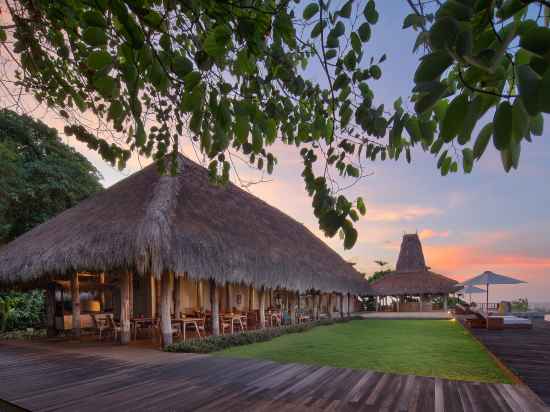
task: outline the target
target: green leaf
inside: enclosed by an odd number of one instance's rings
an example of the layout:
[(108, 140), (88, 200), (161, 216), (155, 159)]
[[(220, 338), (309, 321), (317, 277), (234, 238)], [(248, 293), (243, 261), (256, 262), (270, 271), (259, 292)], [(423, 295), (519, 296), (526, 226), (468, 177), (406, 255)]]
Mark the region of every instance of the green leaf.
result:
[(331, 31), (335, 37), (339, 37), (343, 35), (345, 32), (345, 26), (343, 22), (342, 21), (338, 21), (334, 28)]
[(348, 0), (344, 5), (339, 11), (338, 14), (343, 17), (345, 18), (349, 18), (351, 15), (352, 10), (352, 6), (353, 0)]
[(103, 15), (97, 10), (92, 9), (92, 10), (87, 11), (83, 14), (83, 18), (86, 23), (90, 26), (107, 27), (107, 23)]
[(512, 132), (512, 120), (513, 118), (512, 107), (509, 102), (505, 101), (500, 103), (495, 113), (493, 121), (494, 125), (493, 142), (495, 146), (498, 150), (503, 150), (507, 149), (511, 142)]
[(364, 10), (363, 13), (368, 23), (373, 24), (373, 25), (377, 23), (379, 16), (377, 10), (376, 12), (375, 4), (373, 0), (369, 0), (366, 5)]
[(360, 54), (362, 50), (362, 46), (361, 41), (359, 36), (356, 32), (352, 32), (350, 36), (351, 42), (352, 47), (356, 54)]
[(106, 98), (112, 97), (116, 94), (117, 86), (116, 80), (107, 75), (100, 75), (93, 78), (92, 84), (99, 94)]
[(523, 31), (520, 35), (520, 47), (521, 47), (533, 53), (543, 56), (550, 50), (550, 28), (539, 26), (535, 26), (527, 30)]
[(315, 38), (319, 36), (324, 28), (326, 27), (326, 21), (321, 21), (323, 22), (318, 22), (314, 27), (311, 32), (311, 38)]
[(462, 129), (467, 112), (468, 106), (468, 99), (465, 94), (461, 94), (453, 99), (447, 108), (442, 124), (441, 135), (445, 142), (451, 142)]
[(464, 172), (468, 174), (472, 171), (473, 165), (473, 159), (474, 161), (473, 153), (472, 149), (468, 148), (464, 148), (462, 153), (463, 155), (463, 168)]
[(319, 7), (318, 3), (314, 2), (312, 2), (306, 6), (303, 12), (303, 17), (306, 21), (309, 20), (318, 13), (319, 9)]
[(370, 40), (371, 36), (371, 28), (369, 24), (370, 23), (364, 23), (359, 27), (358, 32), (358, 34), (362, 42), (367, 42)]
[(519, 65), (517, 69), (518, 86), (521, 98), (528, 113), (533, 116), (540, 112), (539, 101), (539, 93), (541, 82), (539, 75), (528, 65)]
[(543, 132), (543, 117), (541, 113), (540, 113), (535, 116), (532, 116), (530, 120), (530, 131), (536, 136), (542, 136)]
[(184, 84), (186, 89), (191, 89), (195, 87), (199, 82), (201, 79), (201, 73), (197, 71), (193, 71), (189, 73), (184, 77)]
[(380, 79), (382, 72), (379, 66), (376, 65), (372, 65), (369, 70), (370, 74), (375, 80)]
[(415, 111), (418, 113), (422, 113), (433, 107), (433, 106), (445, 93), (447, 89), (446, 85), (440, 83), (439, 86), (423, 96), (415, 103)]
[(105, 30), (101, 28), (97, 27), (91, 26), (84, 31), (82, 35), (82, 39), (88, 44), (95, 47), (98, 46), (102, 46), (106, 44), (108, 39)]
[[(539, 94), (539, 106), (541, 111), (545, 113), (550, 113), (550, 68), (544, 74), (540, 83)], [(550, 9), (548, 12), (550, 13)]]
[(357, 200), (357, 208), (360, 213), (360, 214), (364, 216), (366, 213), (366, 206), (364, 201), (362, 197), (358, 197)]
[(442, 50), (447, 48), (450, 49), (454, 48), (460, 30), (458, 21), (452, 17), (447, 16), (436, 20), (430, 29), (429, 40), (433, 50)]
[(193, 64), (190, 59), (184, 56), (180, 55), (176, 55), (172, 62), (172, 70), (178, 77), (183, 78), (190, 72), (193, 70)]
[(357, 240), (358, 234), (357, 230), (352, 227), (349, 228), (344, 230), (345, 237), (344, 242), (344, 249), (348, 250), (352, 248), (355, 244)]
[(231, 37), (232, 32), (229, 26), (225, 24), (219, 24), (214, 29), (209, 31), (203, 44), (204, 50), (206, 53), (214, 58), (220, 58), (224, 56), (229, 44)]
[(521, 150), (521, 144), (518, 142), (513, 142), (510, 147), (506, 149), (501, 151), (501, 156), (502, 164), (507, 174), (513, 166), (516, 170), (519, 165), (519, 161)]
[(0, 42), (5, 42), (7, 39), (7, 35), (5, 30), (1, 28), (0, 29)]
[(513, 105), (512, 122), (513, 132), (513, 136), (515, 141), (519, 141), (528, 134), (529, 130), (530, 120), (529, 115), (526, 110), (522, 100), (517, 98)]
[(458, 136), (458, 140), (459, 144), (463, 145), (467, 143), (470, 139), (474, 128), (477, 122), (482, 115), (483, 103), (483, 96), (477, 95), (470, 103), (467, 108), (465, 118), (464, 117), (461, 130)]
[(407, 15), (403, 23), (402, 29), (405, 29), (412, 26), (414, 27), (418, 27), (422, 26), (425, 22), (425, 17), (417, 14), (416, 13), (412, 13), (408, 15)]
[(90, 54), (87, 59), (87, 66), (91, 69), (96, 70), (100, 70), (106, 67), (112, 63), (112, 57), (107, 51), (101, 50), (99, 51), (95, 51)]
[(427, 82), (435, 80), (453, 63), (453, 59), (445, 52), (434, 52), (434, 53), (424, 56), (414, 75), (414, 79), (415, 83), (423, 82)]
[(347, 69), (351, 71), (355, 69), (357, 61), (355, 53), (352, 49), (346, 55), (343, 60), (344, 63)]
[(494, 123), (490, 122), (482, 128), (478, 136), (474, 145), (473, 151), (473, 155), (475, 159), (480, 159), (487, 147), (491, 137), (493, 133), (493, 124)]

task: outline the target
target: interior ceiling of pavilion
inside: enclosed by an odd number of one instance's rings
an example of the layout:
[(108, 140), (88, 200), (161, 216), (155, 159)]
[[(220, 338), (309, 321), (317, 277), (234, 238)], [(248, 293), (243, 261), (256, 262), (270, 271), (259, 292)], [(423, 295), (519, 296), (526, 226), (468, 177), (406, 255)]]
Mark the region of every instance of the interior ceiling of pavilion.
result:
[(432, 272), (426, 264), (420, 240), (418, 234), (404, 234), (396, 266), (396, 270), (379, 279), (371, 284), (372, 290), (368, 293), (374, 296), (389, 296), (412, 295), (435, 294), (445, 294), (454, 292), (459, 289), (458, 282), (443, 275)]
[(256, 287), (283, 288), (302, 291), (313, 290), (344, 293), (365, 293), (368, 287), (361, 274), (304, 226), (282, 212), (231, 183), (223, 187), (211, 185), (208, 180), (208, 171), (180, 154), (178, 161), (178, 170), (175, 176), (159, 174), (155, 164), (147, 167), (26, 233), (0, 249), (0, 284), (27, 284), (54, 277), (63, 277), (75, 272), (112, 272), (120, 270), (130, 270), (139, 275), (151, 273), (158, 277), (165, 272), (173, 272), (178, 276), (187, 276), (192, 279), (213, 279), (220, 283), (231, 282), (248, 284)]

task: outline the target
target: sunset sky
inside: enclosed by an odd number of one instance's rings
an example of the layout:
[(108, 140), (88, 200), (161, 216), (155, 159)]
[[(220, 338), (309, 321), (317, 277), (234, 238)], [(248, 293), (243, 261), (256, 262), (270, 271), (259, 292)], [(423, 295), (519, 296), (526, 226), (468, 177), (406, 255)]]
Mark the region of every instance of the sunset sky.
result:
[[(356, 246), (350, 251), (344, 251), (340, 239), (323, 239), (346, 259), (356, 262), (358, 270), (370, 273), (377, 268), (373, 260), (384, 260), (394, 266), (403, 233), (417, 231), (422, 239), (427, 264), (436, 272), (461, 280), (477, 275), (486, 269), (528, 281), (527, 285), (494, 287), (491, 300), (526, 297), (531, 301), (550, 302), (550, 118), (546, 117), (545, 134), (530, 145), (523, 145), (519, 170), (506, 174), (502, 168), (499, 155), (492, 147), (470, 175), (458, 174), (441, 178), (436, 166), (437, 159), (417, 149), (413, 153), (413, 161), (410, 166), (403, 161), (369, 164), (372, 174), (347, 192), (349, 196), (363, 196), (367, 205), (367, 214), (358, 224), (359, 236)], [(415, 38), (414, 32), (401, 30), (403, 18), (410, 12), (404, 1), (377, 1), (381, 21), (373, 29), (373, 39), (366, 46), (366, 56), (387, 54), (387, 60), (382, 65), (383, 75), (380, 80), (371, 84), (376, 96), (376, 102), (390, 106), (399, 95), (407, 102), (412, 86), (412, 78), (419, 56), (411, 54)], [(295, 149), (277, 145), (273, 150), (279, 162), (270, 182), (252, 186), (250, 191), (304, 224), (321, 238), (302, 179), (300, 159)], [(133, 158), (128, 169), (121, 173), (107, 165), (98, 156), (70, 138), (63, 138), (92, 161), (104, 176), (104, 185), (108, 186), (150, 162), (146, 159)], [(34, 116), (61, 130), (63, 124), (46, 111), (37, 111)], [(249, 173), (244, 165), (242, 172), (245, 176)]]

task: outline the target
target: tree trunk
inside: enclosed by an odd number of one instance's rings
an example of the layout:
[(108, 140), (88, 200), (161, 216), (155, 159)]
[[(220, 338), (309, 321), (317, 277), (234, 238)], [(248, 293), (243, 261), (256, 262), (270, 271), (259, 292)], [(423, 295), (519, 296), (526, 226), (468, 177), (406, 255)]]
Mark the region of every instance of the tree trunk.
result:
[(80, 339), (81, 333), (80, 310), (80, 297), (79, 284), (78, 273), (76, 272), (72, 274), (71, 282), (71, 286), (72, 308), (72, 330), (74, 338)]
[(120, 317), (120, 329), (121, 327), (120, 340), (121, 344), (127, 344), (130, 342), (131, 334), (130, 326), (131, 308), (131, 303), (133, 300), (131, 296), (132, 292), (131, 281), (132, 283), (132, 274), (129, 272), (124, 272), (120, 274), (120, 302), (121, 306)]
[(265, 291), (264, 287), (262, 287), (259, 292), (259, 302), (260, 322), (260, 329), (264, 329), (266, 325), (265, 312)]
[(47, 318), (46, 316), (47, 326), (47, 336), (52, 337), (57, 335), (57, 331), (55, 323), (55, 295), (56, 287), (54, 283), (48, 283), (46, 291), (46, 312)]
[(172, 343), (173, 339), (173, 334), (171, 322), (171, 308), (173, 300), (173, 292), (174, 276), (172, 272), (167, 272), (162, 275), (161, 281), (160, 318), (161, 342), (163, 347), (166, 347)]
[(209, 287), (210, 291), (211, 315), (211, 322), (212, 334), (217, 337), (220, 333), (219, 328), (219, 294), (218, 289), (216, 283), (213, 279), (210, 279)]

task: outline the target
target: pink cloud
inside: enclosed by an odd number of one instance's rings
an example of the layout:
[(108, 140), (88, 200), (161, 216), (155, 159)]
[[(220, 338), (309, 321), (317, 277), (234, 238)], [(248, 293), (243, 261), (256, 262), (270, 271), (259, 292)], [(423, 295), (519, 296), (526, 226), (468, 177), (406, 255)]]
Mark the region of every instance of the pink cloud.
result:
[(442, 214), (442, 211), (436, 208), (411, 205), (388, 205), (383, 207), (367, 207), (366, 219), (375, 222), (389, 222), (410, 221), (426, 217)]

